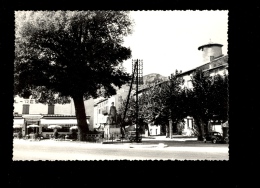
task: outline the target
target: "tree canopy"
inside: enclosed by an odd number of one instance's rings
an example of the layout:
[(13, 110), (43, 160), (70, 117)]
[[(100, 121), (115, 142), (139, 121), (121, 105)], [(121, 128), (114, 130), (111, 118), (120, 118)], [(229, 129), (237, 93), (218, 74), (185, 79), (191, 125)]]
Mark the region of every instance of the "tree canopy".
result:
[(76, 111), (79, 127), (84, 128), (84, 109), (83, 99), (95, 98), (99, 96), (109, 96), (116, 93), (115, 87), (120, 87), (130, 80), (130, 75), (122, 70), (121, 63), (131, 57), (131, 49), (122, 45), (125, 36), (132, 33), (133, 22), (126, 11), (21, 11), (17, 11), (15, 15), (16, 21), (15, 55), (14, 78), (14, 94), (24, 97), (29, 97), (31, 94), (38, 102), (51, 104), (58, 103), (68, 103), (71, 97), (74, 100)]
[(190, 115), (194, 118), (196, 127), (198, 131), (199, 135), (199, 139), (202, 139), (203, 132), (208, 132), (208, 122), (211, 120), (216, 120), (216, 118), (219, 120), (226, 121), (228, 118), (228, 82), (227, 75), (222, 76), (220, 75), (212, 76), (212, 77), (201, 70), (197, 69), (194, 73), (192, 77), (192, 82), (193, 88), (188, 91), (188, 98), (190, 107), (188, 111)]

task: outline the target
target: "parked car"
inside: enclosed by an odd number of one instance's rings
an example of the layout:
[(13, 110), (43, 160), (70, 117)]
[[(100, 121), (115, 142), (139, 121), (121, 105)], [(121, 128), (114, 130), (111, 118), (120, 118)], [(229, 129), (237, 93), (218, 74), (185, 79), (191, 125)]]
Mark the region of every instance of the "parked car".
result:
[(208, 134), (204, 134), (203, 138), (203, 142), (207, 143), (205, 142), (210, 141), (215, 144), (215, 143), (219, 143), (224, 141), (224, 139), (221, 133), (214, 131), (210, 132), (206, 133)]

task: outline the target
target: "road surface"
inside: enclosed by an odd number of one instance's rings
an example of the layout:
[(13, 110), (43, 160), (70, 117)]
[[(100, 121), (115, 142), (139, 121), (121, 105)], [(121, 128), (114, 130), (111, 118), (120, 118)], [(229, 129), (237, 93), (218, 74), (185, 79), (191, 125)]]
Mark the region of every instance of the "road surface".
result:
[(134, 143), (132, 144), (128, 143), (108, 144), (94, 143), (62, 141), (48, 140), (34, 141), (14, 139), (13, 148), (13, 161), (22, 161), (31, 160), (36, 161), (40, 160), (44, 161), (48, 160), (52, 161), (56, 160), (60, 161), (73, 160), (229, 160), (228, 149), (228, 144), (216, 144), (197, 142), (186, 142), (170, 141), (166, 142), (160, 141), (144, 141), (140, 144)]

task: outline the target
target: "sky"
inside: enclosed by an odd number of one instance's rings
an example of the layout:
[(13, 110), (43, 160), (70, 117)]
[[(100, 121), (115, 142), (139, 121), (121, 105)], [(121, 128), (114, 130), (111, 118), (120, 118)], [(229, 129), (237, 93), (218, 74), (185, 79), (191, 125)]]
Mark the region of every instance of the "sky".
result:
[(228, 39), (228, 11), (185, 11), (131, 11), (130, 16), (134, 21), (133, 33), (125, 37), (123, 46), (129, 47), (132, 51), (132, 58), (123, 62), (123, 66), (125, 67), (127, 72), (132, 73), (132, 59), (143, 59), (143, 76), (152, 73), (157, 73), (163, 76), (169, 76), (177, 70), (184, 72), (202, 65), (202, 51), (197, 50), (199, 46), (206, 44), (210, 42), (222, 44), (222, 54), (227, 55)]

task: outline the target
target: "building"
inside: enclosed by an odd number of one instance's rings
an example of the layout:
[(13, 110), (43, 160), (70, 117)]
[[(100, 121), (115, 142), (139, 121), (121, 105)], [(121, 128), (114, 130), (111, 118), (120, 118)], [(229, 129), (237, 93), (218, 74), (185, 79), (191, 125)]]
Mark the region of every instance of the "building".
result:
[[(30, 98), (26, 99), (16, 96), (14, 99), (14, 121), (13, 125), (14, 129), (14, 132), (21, 131), (23, 136), (32, 132), (41, 132), (44, 137), (48, 137), (53, 130), (47, 128), (50, 125), (60, 125), (62, 128), (58, 131), (62, 134), (69, 133), (69, 128), (72, 126), (77, 125), (77, 120), (75, 114), (75, 109), (74, 105), (73, 100), (67, 104), (62, 104), (46, 105), (41, 103), (37, 103), (34, 99)], [(87, 124), (89, 125), (89, 129), (93, 131), (93, 125), (94, 109), (93, 107), (94, 103), (94, 99), (89, 99), (84, 102), (86, 113)], [(33, 124), (38, 125), (40, 128), (33, 128), (27, 127)]]
[[(217, 75), (224, 75), (224, 74), (228, 75), (228, 55), (223, 55), (222, 52), (222, 44), (212, 43), (208, 43), (197, 48), (202, 51), (203, 64), (188, 71), (182, 73), (177, 76), (183, 77), (184, 81), (184, 87), (191, 89), (192, 88), (191, 77), (194, 72), (198, 69), (202, 70), (205, 74), (207, 74), (212, 77), (216, 76)], [(188, 117), (184, 120), (185, 122), (183, 132), (183, 134), (189, 135), (193, 135), (194, 122), (192, 117)], [(214, 124), (210, 123), (209, 122), (209, 130), (213, 130), (216, 126), (210, 126)], [(218, 122), (219, 126), (217, 127), (221, 127), (221, 122)], [(217, 130), (221, 132), (222, 129), (218, 128)]]
[[(191, 89), (192, 87), (191, 77), (194, 72), (198, 69), (200, 69), (207, 74), (208, 74), (213, 77), (218, 74), (221, 75), (228, 74), (228, 55), (223, 55), (222, 52), (222, 44), (212, 43), (208, 43), (197, 48), (202, 51), (202, 65), (181, 73), (177, 75), (185, 80), (184, 81), (183, 88), (187, 88)], [(184, 120), (184, 125), (182, 133), (183, 134), (188, 136), (193, 134), (194, 122), (193, 118), (191, 117), (186, 117)], [(150, 132), (153, 132), (153, 135), (158, 129), (159, 125), (155, 126), (150, 124), (149, 125)], [(148, 87), (139, 90), (138, 95), (140, 95), (145, 91), (149, 89)], [(165, 81), (155, 84), (159, 86), (168, 82), (166, 81)], [(213, 126), (209, 129), (216, 130), (216, 125)], [(217, 130), (219, 131), (220, 129), (219, 127)]]
[(195, 69), (200, 69), (211, 76), (228, 74), (228, 55), (223, 55), (221, 49), (223, 45), (215, 43), (208, 43), (210, 44), (203, 45), (198, 48), (198, 50), (202, 50), (203, 64), (200, 66), (181, 73), (177, 76), (183, 77), (184, 81), (184, 87), (188, 88), (192, 88), (191, 78), (192, 74), (197, 70)]

